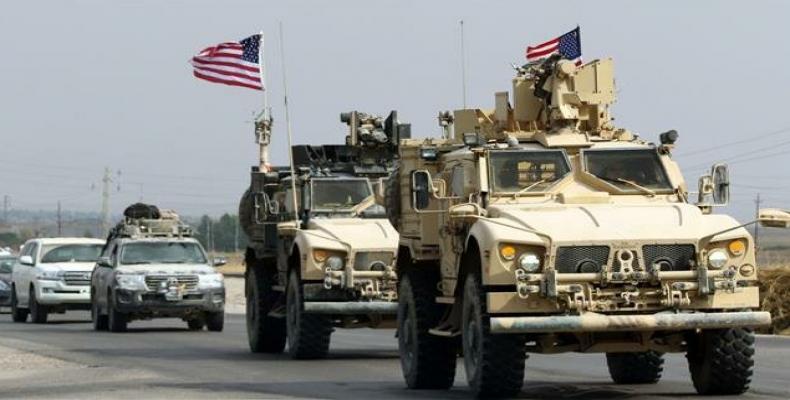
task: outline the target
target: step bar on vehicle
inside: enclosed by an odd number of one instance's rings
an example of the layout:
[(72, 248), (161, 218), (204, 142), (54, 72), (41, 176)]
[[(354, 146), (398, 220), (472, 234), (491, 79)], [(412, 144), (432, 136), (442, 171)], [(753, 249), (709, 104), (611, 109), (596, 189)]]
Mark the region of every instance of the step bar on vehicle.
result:
[(308, 302), (304, 302), (304, 312), (312, 314), (358, 315), (361, 314), (381, 314), (392, 315), (397, 314), (398, 302), (392, 302), (379, 301), (371, 302)]
[(704, 329), (715, 329), (739, 327), (755, 327), (771, 325), (771, 316), (769, 312), (760, 311), (756, 312), (746, 311), (744, 312), (730, 312), (660, 313), (649, 315), (605, 315), (591, 312), (576, 316), (490, 317), (490, 328), (492, 333), (545, 333), (578, 332), (626, 331), (650, 331)]

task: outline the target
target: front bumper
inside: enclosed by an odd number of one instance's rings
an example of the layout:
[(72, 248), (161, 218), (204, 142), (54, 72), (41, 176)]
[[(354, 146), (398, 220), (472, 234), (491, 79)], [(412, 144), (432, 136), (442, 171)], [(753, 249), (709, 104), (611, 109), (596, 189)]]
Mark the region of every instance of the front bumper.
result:
[(35, 285), (36, 289), (36, 298), (39, 304), (46, 305), (79, 304), (85, 305), (91, 302), (89, 285), (69, 285), (62, 281), (37, 280)]
[(304, 302), (304, 312), (312, 314), (349, 315), (364, 315), (368, 314), (389, 315), (396, 315), (398, 306), (397, 302), (375, 301), (360, 301), (356, 302)]
[(184, 293), (182, 298), (178, 300), (168, 300), (164, 294), (151, 291), (132, 291), (120, 289), (116, 289), (114, 293), (114, 303), (118, 310), (123, 313), (132, 314), (149, 317), (180, 317), (191, 313), (212, 312), (223, 312), (225, 302), (225, 288), (217, 289), (191, 290)]
[(767, 312), (744, 311), (746, 312), (731, 312), (661, 313), (642, 315), (607, 315), (589, 312), (574, 316), (490, 317), (491, 333), (552, 333), (634, 331), (675, 331), (699, 329), (716, 329), (742, 327), (757, 327), (771, 325), (771, 315)]

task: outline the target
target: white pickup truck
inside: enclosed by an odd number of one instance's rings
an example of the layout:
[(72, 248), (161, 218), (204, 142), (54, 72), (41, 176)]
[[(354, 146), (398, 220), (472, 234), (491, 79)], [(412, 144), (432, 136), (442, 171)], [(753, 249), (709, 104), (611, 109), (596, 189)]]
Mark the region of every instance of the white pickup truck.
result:
[(103, 240), (80, 238), (41, 238), (28, 240), (23, 247), (13, 271), (11, 281), (12, 289), (11, 302), (13, 322), (25, 322), (29, 314), (33, 323), (46, 323), (49, 312), (63, 313), (71, 309), (90, 309), (90, 284), (92, 272), (104, 244)]

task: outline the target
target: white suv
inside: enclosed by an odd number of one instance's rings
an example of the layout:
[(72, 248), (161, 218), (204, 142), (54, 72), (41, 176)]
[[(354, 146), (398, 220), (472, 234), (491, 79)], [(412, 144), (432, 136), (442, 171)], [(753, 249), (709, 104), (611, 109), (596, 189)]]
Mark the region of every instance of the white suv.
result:
[(62, 313), (69, 309), (90, 309), (90, 282), (93, 269), (104, 244), (103, 240), (79, 238), (43, 238), (28, 240), (22, 249), (12, 274), (12, 318), (14, 322), (25, 322), (29, 313), (34, 323), (45, 323), (50, 312)]

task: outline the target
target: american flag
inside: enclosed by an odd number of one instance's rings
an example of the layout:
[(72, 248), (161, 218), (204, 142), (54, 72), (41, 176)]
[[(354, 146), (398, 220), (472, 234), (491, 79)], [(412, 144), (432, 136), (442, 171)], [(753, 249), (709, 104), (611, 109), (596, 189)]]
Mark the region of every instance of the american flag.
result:
[(195, 77), (216, 83), (245, 87), (258, 90), (264, 90), (261, 75), (261, 64), (259, 54), (261, 43), (261, 34), (256, 34), (236, 42), (228, 42), (207, 48), (203, 50), (190, 61), (194, 68), (193, 73)]
[(547, 57), (553, 54), (560, 54), (562, 58), (574, 61), (577, 66), (582, 64), (581, 54), (580, 33), (579, 26), (577, 28), (558, 37), (541, 44), (527, 47), (526, 55), (527, 61), (532, 61)]

